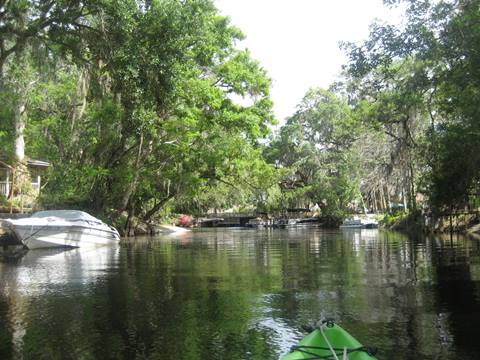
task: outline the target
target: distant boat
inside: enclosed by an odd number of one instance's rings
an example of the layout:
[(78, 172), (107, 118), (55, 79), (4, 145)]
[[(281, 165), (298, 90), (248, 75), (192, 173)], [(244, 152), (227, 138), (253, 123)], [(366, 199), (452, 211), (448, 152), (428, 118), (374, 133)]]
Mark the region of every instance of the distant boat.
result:
[(354, 217), (356, 218), (346, 219), (340, 226), (340, 228), (362, 228), (369, 229), (378, 228), (378, 223), (375, 219), (367, 217), (365, 218)]
[(156, 225), (155, 228), (155, 232), (162, 233), (182, 233), (189, 232), (192, 230), (183, 227), (179, 227), (174, 225)]
[(316, 217), (310, 217), (306, 218), (302, 218), (297, 220), (297, 224), (304, 224), (315, 223), (319, 223), (321, 222), (320, 218)]
[(275, 221), (274, 220), (273, 226), (275, 227), (284, 228), (292, 226), (294, 226), (297, 224), (297, 220), (296, 219), (292, 219), (282, 218), (284, 219), (279, 219)]
[(36, 212), (30, 217), (15, 219), (2, 219), (2, 226), (5, 230), (7, 228), (13, 233), (13, 237), (23, 245), (30, 249), (57, 247), (89, 247), (117, 243), (120, 239), (118, 231), (113, 227), (92, 216), (85, 212), (74, 210), (53, 210)]
[(267, 222), (260, 218), (253, 218), (255, 219), (250, 219), (246, 224), (246, 226), (251, 227), (263, 227), (267, 225)]

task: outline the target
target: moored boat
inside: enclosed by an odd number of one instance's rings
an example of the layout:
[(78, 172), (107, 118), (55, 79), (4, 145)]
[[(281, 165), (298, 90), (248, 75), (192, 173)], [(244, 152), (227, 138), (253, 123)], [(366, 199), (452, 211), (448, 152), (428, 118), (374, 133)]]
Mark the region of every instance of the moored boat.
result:
[(263, 227), (267, 225), (266, 221), (261, 218), (257, 217), (259, 218), (250, 219), (246, 224), (247, 228), (248, 227), (258, 228)]
[(351, 228), (362, 228), (371, 229), (378, 228), (378, 221), (375, 219), (371, 217), (367, 217), (361, 218), (355, 217), (353, 218), (344, 220), (344, 221), (340, 226), (340, 228), (346, 229)]
[(350, 334), (332, 321), (328, 320), (318, 322), (315, 329), (302, 339), (296, 346), (292, 347), (291, 352), (281, 357), (281, 360), (319, 359), (350, 360), (376, 360), (375, 356), (376, 349), (364, 346)]
[(3, 227), (11, 230), (19, 241), (29, 249), (56, 247), (91, 247), (116, 243), (120, 240), (119, 233), (115, 228), (84, 212), (75, 210), (54, 210), (50, 211), (42, 211), (35, 213), (30, 217), (15, 219), (3, 219)]
[(184, 227), (181, 227), (173, 225), (169, 225), (163, 224), (165, 225), (156, 225), (154, 229), (155, 233), (181, 233), (190, 232), (191, 230)]
[(281, 219), (275, 220), (273, 224), (274, 227), (283, 228), (294, 226), (297, 224), (297, 220), (296, 219), (282, 218)]

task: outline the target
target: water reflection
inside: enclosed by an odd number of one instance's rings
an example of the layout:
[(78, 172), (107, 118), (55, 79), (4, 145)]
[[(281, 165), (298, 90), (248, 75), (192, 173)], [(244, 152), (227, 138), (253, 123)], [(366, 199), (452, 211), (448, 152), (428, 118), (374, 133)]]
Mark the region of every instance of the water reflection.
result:
[(79, 285), (85, 286), (89, 283), (100, 280), (105, 271), (110, 271), (118, 265), (119, 246), (105, 246), (92, 249), (43, 249), (28, 251), (24, 256), (17, 260), (0, 263), (0, 288), (3, 294), (8, 296), (12, 293), (28, 296), (37, 296), (49, 291), (56, 287)]
[[(113, 268), (118, 261), (118, 247), (113, 246), (87, 250), (79, 249), (66, 250), (50, 249), (41, 249), (27, 252), (22, 258), (0, 263), (0, 289), (2, 294), (0, 303), (2, 324), (1, 338), (10, 337), (7, 341), (3, 341), (0, 350), (0, 355), (5, 352), (5, 357), (24, 358), (25, 336), (29, 327), (30, 312), (35, 311), (44, 316), (49, 314), (42, 314), (43, 308), (33, 306), (34, 300), (47, 296), (53, 292), (58, 294), (62, 297), (68, 296), (69, 288), (76, 287), (86, 288), (92, 283), (100, 281), (104, 272)], [(47, 308), (47, 311), (56, 311), (56, 307)]]
[(475, 338), (475, 326), (480, 320), (480, 241), (459, 237), (426, 237), (409, 238), (404, 235), (373, 230), (325, 231), (307, 227), (287, 229), (209, 229), (174, 235), (141, 238), (125, 243), (119, 248), (101, 248), (93, 252), (31, 252), (17, 263), (0, 264), (0, 358), (78, 358), (121, 359), (144, 358), (181, 359), (276, 359), (302, 337), (301, 326), (313, 319), (332, 316), (363, 342), (380, 348), (379, 359), (475, 359), (480, 349)]

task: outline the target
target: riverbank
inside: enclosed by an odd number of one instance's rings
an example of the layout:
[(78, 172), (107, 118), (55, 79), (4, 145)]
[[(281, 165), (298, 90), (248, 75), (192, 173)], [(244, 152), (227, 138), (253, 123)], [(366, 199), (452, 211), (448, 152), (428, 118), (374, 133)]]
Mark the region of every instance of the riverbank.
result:
[(381, 222), (382, 227), (391, 230), (409, 233), (415, 232), (430, 233), (449, 233), (453, 232), (458, 233), (473, 233), (480, 234), (480, 218), (478, 213), (453, 214), (436, 217), (428, 216), (419, 211), (411, 213), (407, 213), (385, 214), (385, 215)]
[(205, 216), (195, 217), (191, 215), (179, 215), (166, 219), (159, 219), (152, 221), (146, 222), (139, 218), (135, 217), (130, 220), (128, 229), (125, 229), (125, 222), (122, 218), (114, 224), (121, 234), (127, 237), (134, 236), (153, 235), (166, 232), (178, 232), (198, 227), (211, 228), (242, 227), (256, 228), (271, 227), (282, 228), (300, 226), (313, 226), (337, 229), (341, 223), (341, 218), (323, 217), (317, 217), (311, 216), (299, 218), (289, 217), (268, 217), (256, 216), (251, 214), (231, 213), (226, 214), (213, 214), (209, 216)]

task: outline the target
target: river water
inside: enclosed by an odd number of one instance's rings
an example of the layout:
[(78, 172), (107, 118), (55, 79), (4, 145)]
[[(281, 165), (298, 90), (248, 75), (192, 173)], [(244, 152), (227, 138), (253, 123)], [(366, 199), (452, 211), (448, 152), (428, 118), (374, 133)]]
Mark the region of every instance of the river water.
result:
[(480, 359), (480, 342), (477, 332), (480, 321), (480, 240), (463, 237), (409, 237), (400, 234), (373, 230), (327, 231), (315, 228), (288, 229), (213, 229), (125, 241), (117, 247), (105, 247), (90, 251), (77, 250), (61, 251), (43, 250), (31, 251), (19, 260), (0, 263), (0, 359), (277, 359), (303, 336), (302, 325), (321, 318), (333, 318), (364, 344), (379, 348), (377, 359)]

